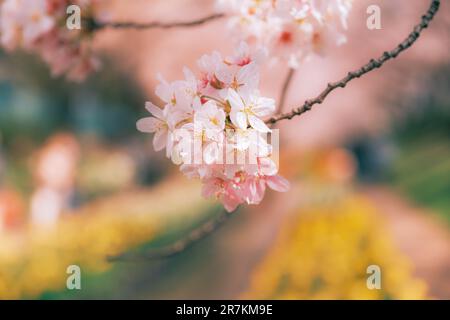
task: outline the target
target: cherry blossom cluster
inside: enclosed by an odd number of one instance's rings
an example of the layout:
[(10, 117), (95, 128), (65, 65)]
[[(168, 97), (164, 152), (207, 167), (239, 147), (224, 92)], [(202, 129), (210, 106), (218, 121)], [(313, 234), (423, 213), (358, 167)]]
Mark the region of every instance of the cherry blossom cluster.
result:
[(265, 57), (264, 52), (251, 53), (247, 44), (242, 43), (232, 57), (224, 58), (217, 52), (202, 56), (198, 62), (199, 72), (198, 76), (188, 69), (184, 69), (185, 79), (169, 83), (160, 76), (160, 82), (155, 92), (165, 105), (161, 108), (147, 101), (146, 108), (153, 116), (138, 120), (137, 127), (142, 132), (154, 133), (153, 144), (156, 151), (166, 149), (166, 156), (179, 166), (182, 172), (190, 178), (200, 179), (203, 184), (203, 197), (214, 197), (222, 202), (228, 212), (234, 211), (241, 203), (256, 204), (262, 201), (267, 186), (274, 190), (282, 192), (289, 190), (289, 183), (278, 174), (278, 167), (273, 158), (274, 142), (268, 143), (269, 137), (273, 138), (271, 130), (262, 119), (272, 114), (275, 109), (275, 103), (273, 99), (262, 97), (258, 90), (260, 65)]
[(253, 45), (266, 48), (271, 56), (286, 62), (293, 68), (297, 68), (300, 62), (314, 54), (322, 54), (332, 48), (346, 42), (346, 38), (343, 32), (347, 29), (347, 19), (352, 6), (352, 0), (217, 0), (218, 10), (231, 16), (229, 24), (239, 41), (244, 40)]
[(87, 36), (80, 30), (70, 30), (66, 27), (67, 15), (66, 11), (69, 5), (78, 5), (85, 12), (90, 11), (93, 0), (0, 0), (0, 42), (2, 47), (9, 51), (20, 49), (37, 54), (49, 65), (53, 76), (66, 74), (69, 80), (82, 81), (90, 73), (98, 68), (99, 64), (98, 60), (93, 56)]

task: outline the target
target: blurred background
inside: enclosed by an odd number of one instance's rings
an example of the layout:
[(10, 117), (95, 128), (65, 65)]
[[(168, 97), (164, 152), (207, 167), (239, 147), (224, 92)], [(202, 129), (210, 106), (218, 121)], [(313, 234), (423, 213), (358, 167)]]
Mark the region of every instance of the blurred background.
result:
[[(407, 299), (450, 298), (450, 11), (445, 0), (436, 19), (415, 46), (393, 62), (331, 95), (324, 104), (302, 117), (279, 125), (282, 140), (280, 171), (292, 182), (292, 189), (286, 194), (269, 193), (260, 206), (242, 208), (217, 232), (172, 258), (110, 263), (105, 257), (118, 253), (156, 248), (172, 243), (221, 211), (216, 203), (202, 199), (199, 184), (186, 179), (163, 155), (152, 150), (151, 136), (138, 133), (134, 123), (146, 114), (144, 102), (155, 99), (156, 74), (160, 72), (169, 80), (181, 79), (183, 65), (195, 69), (196, 60), (203, 54), (218, 49), (225, 54), (232, 53), (232, 42), (223, 31), (224, 21), (220, 20), (192, 29), (134, 31), (130, 30), (102, 30), (95, 35), (96, 50), (102, 54), (103, 69), (81, 85), (51, 78), (47, 68), (36, 57), (22, 53), (7, 54), (0, 51), (0, 298), (78, 299), (83, 298), (168, 299)], [(374, 1), (358, 0), (351, 14), (347, 44), (302, 65), (296, 74), (286, 104), (286, 110), (317, 94), (331, 80), (335, 80), (395, 45), (407, 35), (429, 5), (429, 1)], [(123, 1), (111, 1), (109, 15), (116, 20), (189, 20), (201, 17), (213, 11), (212, 0), (145, 0)], [(278, 97), (287, 69), (281, 64), (263, 70), (262, 91), (266, 97)], [(366, 7), (375, 3), (382, 8), (382, 31), (366, 29)], [(78, 264), (82, 271), (82, 290), (66, 290), (67, 266)], [(382, 273), (382, 290), (369, 290), (366, 285), (368, 265), (379, 265)]]

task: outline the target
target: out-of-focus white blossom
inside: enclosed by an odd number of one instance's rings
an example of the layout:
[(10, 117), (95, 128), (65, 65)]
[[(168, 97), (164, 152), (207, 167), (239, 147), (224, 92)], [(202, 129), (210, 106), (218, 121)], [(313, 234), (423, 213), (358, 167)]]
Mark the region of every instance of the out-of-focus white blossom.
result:
[(352, 6), (352, 0), (217, 0), (218, 11), (230, 15), (229, 25), (238, 41), (244, 40), (253, 45), (266, 49), (271, 56), (286, 61), (290, 67), (296, 68), (302, 60), (313, 54), (322, 55), (334, 47), (347, 42), (344, 32), (347, 27), (348, 16)]
[(93, 54), (86, 36), (82, 30), (69, 30), (66, 26), (67, 15), (66, 10), (69, 5), (79, 5), (83, 12), (88, 12), (96, 0), (76, 0), (72, 1), (66, 0), (0, 0), (0, 43), (8, 52), (20, 49), (37, 54), (50, 66), (53, 76), (66, 74), (68, 78), (74, 81), (83, 81), (86, 76), (99, 67), (99, 62)]

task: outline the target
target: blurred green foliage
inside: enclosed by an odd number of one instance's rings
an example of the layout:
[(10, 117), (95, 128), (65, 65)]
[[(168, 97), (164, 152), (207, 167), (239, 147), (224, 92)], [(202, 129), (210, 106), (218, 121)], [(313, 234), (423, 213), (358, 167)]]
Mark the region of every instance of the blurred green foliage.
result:
[(58, 78), (52, 78), (48, 73), (47, 69), (33, 57), (21, 54), (10, 55), (7, 59), (0, 58), (0, 126), (4, 144), (7, 148), (16, 141), (18, 137), (23, 137), (34, 142), (40, 142), (53, 132), (60, 130), (67, 130), (82, 134), (94, 134), (106, 140), (115, 142), (124, 140), (136, 134), (135, 126), (136, 120), (142, 114), (144, 97), (137, 84), (128, 76), (123, 73), (112, 63), (106, 59), (102, 71), (97, 73), (81, 84), (74, 83)]
[(401, 116), (396, 117), (395, 126), (392, 131), (392, 135), (396, 150), (390, 174), (391, 182), (417, 203), (435, 210), (439, 213), (450, 223), (450, 94), (448, 90), (450, 86), (450, 66), (436, 71), (425, 78), (423, 86), (424, 90), (403, 102), (408, 104), (408, 108), (402, 108)]
[[(0, 183), (11, 185), (28, 195), (33, 186), (29, 163), (35, 153), (51, 135), (63, 131), (73, 133), (83, 144), (86, 139), (109, 148), (134, 147), (134, 150), (149, 150), (148, 144), (149, 136), (141, 134), (136, 130), (136, 121), (147, 113), (143, 106), (146, 99), (139, 86), (130, 75), (124, 72), (107, 57), (102, 57), (103, 69), (81, 84), (69, 82), (64, 78), (53, 78), (46, 67), (35, 57), (21, 52), (6, 56), (0, 52), (0, 157), (4, 157), (6, 164), (6, 173), (0, 177)], [(149, 161), (149, 152), (145, 155), (139, 154), (135, 160), (138, 166), (138, 173), (136, 177), (139, 183), (151, 184), (159, 180), (166, 172), (160, 161)]]

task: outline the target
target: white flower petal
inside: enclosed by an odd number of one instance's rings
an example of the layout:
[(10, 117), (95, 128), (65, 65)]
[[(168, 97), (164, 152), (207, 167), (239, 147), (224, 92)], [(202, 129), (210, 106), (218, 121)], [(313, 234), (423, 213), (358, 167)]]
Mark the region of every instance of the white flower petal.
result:
[(166, 147), (167, 146), (168, 136), (168, 131), (166, 130), (160, 130), (156, 132), (153, 139), (153, 144), (155, 151), (160, 151)]
[(259, 84), (259, 68), (256, 63), (251, 63), (247, 65), (246, 65), (240, 69), (236, 77), (238, 83), (241, 84), (245, 85), (251, 88), (258, 88)]
[(161, 126), (162, 125), (162, 121), (156, 118), (152, 117), (147, 117), (142, 119), (141, 119), (137, 122), (136, 126), (139, 131), (147, 133), (151, 133), (157, 131)]
[(222, 66), (220, 66), (215, 73), (216, 78), (220, 81), (226, 84), (230, 84), (233, 80), (233, 74), (228, 66), (224, 65)]
[(146, 102), (145, 107), (153, 116), (159, 119), (164, 119), (163, 112), (163, 110), (157, 106), (150, 102)]
[(218, 151), (219, 153), (218, 147), (216, 143), (209, 143), (204, 149), (204, 153), (203, 158), (205, 162), (205, 163), (209, 165), (215, 163), (218, 158)]
[(255, 116), (251, 115), (249, 115), (248, 118), (250, 125), (252, 128), (260, 132), (271, 132), (271, 131), (263, 121), (259, 118)]
[(275, 101), (274, 99), (266, 98), (263, 97), (258, 99), (257, 104), (252, 109), (253, 112), (260, 117), (262, 117), (270, 115), (275, 111)]
[(243, 110), (245, 106), (243, 101), (239, 94), (234, 90), (229, 88), (227, 98), (232, 108), (233, 109), (237, 111)]
[(289, 181), (282, 177), (278, 175), (276, 176), (267, 177), (267, 185), (273, 190), (280, 192), (286, 192), (290, 189), (290, 185)]
[(247, 118), (244, 112), (237, 111), (239, 112), (232, 111), (230, 114), (230, 118), (233, 124), (239, 128), (243, 130), (245, 130), (247, 127)]
[(189, 68), (185, 67), (184, 66), (183, 71), (186, 81), (188, 81), (189, 83), (196, 84), (197, 82), (197, 80), (194, 74)]
[(247, 56), (250, 54), (250, 49), (248, 45), (245, 41), (240, 41), (238, 48), (235, 50), (235, 54), (240, 57)]
[(169, 159), (170, 158), (172, 154), (172, 149), (173, 151), (175, 141), (174, 140), (174, 134), (168, 130), (166, 132), (165, 130), (166, 136), (166, 155)]
[(171, 85), (164, 80), (161, 75), (158, 75), (158, 77), (161, 82), (156, 88), (155, 91), (156, 95), (162, 100), (167, 103), (170, 103), (173, 97), (174, 91)]

